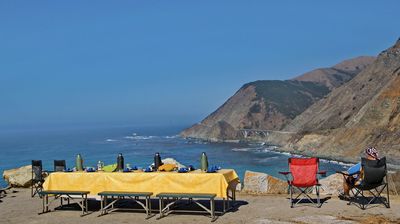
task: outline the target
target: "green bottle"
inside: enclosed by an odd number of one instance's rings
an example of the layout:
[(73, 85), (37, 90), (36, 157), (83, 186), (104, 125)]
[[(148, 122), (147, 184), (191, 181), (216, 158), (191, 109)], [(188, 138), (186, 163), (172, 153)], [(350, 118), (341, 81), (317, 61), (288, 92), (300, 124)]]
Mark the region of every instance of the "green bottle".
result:
[(83, 171), (83, 160), (80, 154), (79, 153), (76, 157), (76, 171)]
[(201, 169), (203, 172), (207, 172), (208, 168), (208, 161), (207, 156), (205, 152), (203, 152), (201, 156)]

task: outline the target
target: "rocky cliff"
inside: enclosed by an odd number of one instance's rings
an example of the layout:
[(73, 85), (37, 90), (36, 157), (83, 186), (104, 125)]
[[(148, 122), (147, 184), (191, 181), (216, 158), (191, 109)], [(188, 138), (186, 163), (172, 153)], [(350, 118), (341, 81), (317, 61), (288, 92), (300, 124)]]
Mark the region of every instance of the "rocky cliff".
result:
[(358, 57), (340, 63), (330, 68), (320, 68), (304, 74), (291, 80), (271, 80), (257, 81), (246, 84), (241, 88), (219, 108), (199, 123), (185, 130), (180, 134), (184, 137), (189, 137), (198, 138), (216, 141), (221, 140), (241, 139), (243, 137), (238, 130), (243, 129), (272, 130), (280, 130), (298, 115), (314, 103), (324, 97), (333, 89), (350, 80), (373, 61), (375, 57)]
[(380, 150), (382, 155), (386, 155), (392, 164), (399, 164), (400, 154), (400, 38), (395, 45), (379, 54), (375, 61), (350, 81), (334, 90), (324, 99), (315, 103), (284, 128), (285, 131), (298, 133), (293, 136), (288, 143), (281, 142), (286, 150), (292, 151), (294, 149), (304, 154), (328, 156), (343, 160), (357, 160), (365, 146), (375, 146)]

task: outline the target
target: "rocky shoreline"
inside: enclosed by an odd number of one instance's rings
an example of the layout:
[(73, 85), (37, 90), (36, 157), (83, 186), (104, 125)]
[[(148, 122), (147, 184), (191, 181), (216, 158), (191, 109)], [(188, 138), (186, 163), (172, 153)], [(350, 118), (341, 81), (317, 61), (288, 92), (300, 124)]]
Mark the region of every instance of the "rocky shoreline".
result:
[[(321, 153), (314, 151), (302, 151), (285, 148), (286, 147), (279, 144), (264, 141), (260, 139), (254, 140), (256, 139), (228, 139), (230, 140), (213, 138), (214, 139), (207, 139), (191, 137), (183, 137), (186, 139), (193, 141), (199, 142), (218, 143), (224, 144), (225, 143), (233, 143), (250, 144), (248, 145), (255, 144), (259, 144), (260, 146), (264, 145), (271, 146), (275, 146), (271, 151), (279, 153), (287, 154), (288, 153), (292, 155), (300, 156), (313, 157), (317, 157), (323, 160), (336, 163), (350, 166), (355, 164), (359, 162), (360, 158), (346, 157), (339, 156), (335, 155), (326, 155), (325, 153)], [(389, 169), (395, 171), (400, 170), (400, 164), (394, 164), (388, 162), (387, 164)]]

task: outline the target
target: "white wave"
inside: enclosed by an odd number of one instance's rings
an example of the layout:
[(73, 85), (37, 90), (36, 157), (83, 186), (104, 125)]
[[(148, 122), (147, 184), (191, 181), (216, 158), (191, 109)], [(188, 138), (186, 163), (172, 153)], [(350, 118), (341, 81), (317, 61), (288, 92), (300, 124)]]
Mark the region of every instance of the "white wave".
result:
[(146, 140), (155, 138), (158, 136), (141, 136), (135, 135), (137, 136), (127, 136), (123, 137), (126, 139), (139, 140)]
[(178, 135), (175, 135), (171, 136), (164, 136), (164, 138), (168, 139), (172, 139), (177, 138), (180, 136)]
[(325, 159), (320, 159), (320, 161), (327, 163), (337, 164), (343, 166), (352, 166), (355, 164), (353, 163), (348, 163), (337, 161)]
[(110, 139), (106, 139), (107, 142), (114, 142), (118, 140)]
[(254, 150), (254, 148), (234, 148), (230, 150), (235, 151), (242, 151), (240, 152), (250, 151)]
[(264, 162), (268, 162), (272, 160), (280, 158), (277, 156), (271, 156), (273, 157), (269, 157), (261, 159), (257, 159), (257, 161), (263, 163)]

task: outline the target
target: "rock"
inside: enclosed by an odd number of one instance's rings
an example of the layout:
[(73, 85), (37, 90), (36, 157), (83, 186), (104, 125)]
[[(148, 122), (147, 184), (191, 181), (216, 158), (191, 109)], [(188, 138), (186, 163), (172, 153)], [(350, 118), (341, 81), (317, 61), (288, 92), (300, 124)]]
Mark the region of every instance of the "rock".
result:
[(395, 195), (399, 195), (400, 193), (400, 171), (396, 171), (394, 172), (389, 172), (388, 175), (389, 190), (390, 194)]
[(339, 190), (342, 190), (343, 188), (343, 175), (341, 174), (336, 174), (333, 174), (325, 178), (320, 180), (319, 182), (321, 185), (320, 192), (321, 194), (337, 196), (339, 195)]
[(271, 176), (265, 173), (249, 171), (245, 171), (244, 185), (243, 192), (250, 194), (286, 194), (287, 192), (288, 187), (287, 182), (277, 178)]
[(240, 192), (241, 190), (242, 192), (242, 184), (240, 183), (239, 182), (236, 186), (236, 191)]
[(30, 187), (31, 185), (32, 172), (32, 168), (31, 165), (27, 165), (19, 168), (7, 170), (6, 169), (3, 173), (3, 178), (7, 181), (10, 186), (15, 187)]

